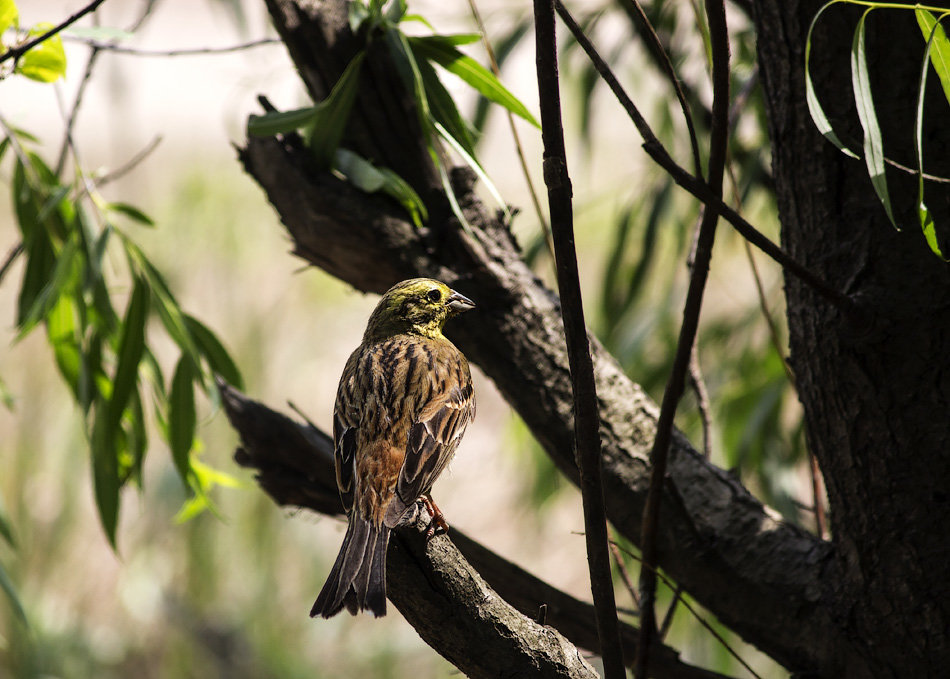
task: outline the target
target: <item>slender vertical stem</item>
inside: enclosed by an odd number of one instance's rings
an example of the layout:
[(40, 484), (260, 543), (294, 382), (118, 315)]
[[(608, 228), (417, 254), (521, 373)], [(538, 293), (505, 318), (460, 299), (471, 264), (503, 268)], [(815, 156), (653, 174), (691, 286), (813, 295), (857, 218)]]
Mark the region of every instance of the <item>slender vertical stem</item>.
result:
[(536, 60), (544, 152), (543, 173), (548, 192), (549, 212), (554, 243), (557, 275), (571, 373), (574, 401), (574, 434), (575, 454), (580, 473), (587, 550), (593, 599), (606, 679), (623, 679), (625, 674), (611, 573), (605, 510), (601, 474), (601, 449), (599, 435), (599, 418), (593, 368), (583, 311), (573, 232), (571, 181), (568, 175), (560, 106), (554, 7), (554, 0), (534, 0), (536, 39)]
[[(657, 535), (662, 493), (676, 408), (683, 393), (699, 319), (719, 213), (707, 206), (704, 212), (696, 247), (695, 258), (684, 308), (682, 324), (671, 374), (664, 393), (653, 447), (651, 453), (652, 470), (643, 516), (641, 543), (643, 566), (640, 577), (641, 623), (635, 674), (638, 679), (646, 679), (648, 675), (650, 648), (657, 638), (655, 599), (657, 580)], [(712, 48), (713, 114), (710, 139), (709, 174), (706, 185), (717, 198), (721, 198), (728, 135), (729, 63), (728, 35), (723, 0), (705, 0)]]

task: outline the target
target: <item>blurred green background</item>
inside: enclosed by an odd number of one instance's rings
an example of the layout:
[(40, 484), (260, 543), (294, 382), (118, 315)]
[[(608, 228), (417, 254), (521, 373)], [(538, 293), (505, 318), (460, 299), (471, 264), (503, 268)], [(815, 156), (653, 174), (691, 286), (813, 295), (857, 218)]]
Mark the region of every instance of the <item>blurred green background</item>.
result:
[[(13, 402), (0, 410), (0, 500), (17, 539), (15, 549), (0, 542), (0, 559), (22, 601), (29, 623), (22, 625), (5, 599), (0, 599), (0, 677), (452, 677), (458, 672), (422, 642), (394, 609), (386, 619), (310, 620), (306, 615), (342, 540), (342, 522), (275, 506), (230, 459), (237, 440), (222, 414), (200, 400), (202, 460), (241, 479), (241, 488), (214, 491), (220, 517), (207, 513), (182, 524), (173, 520), (187, 495), (155, 429), (141, 492), (124, 490), (118, 554), (111, 550), (96, 518), (87, 446), (77, 408), (59, 377), (42, 332), (16, 343), (13, 322), (21, 262), (11, 270), (0, 288), (0, 377)], [(226, 55), (164, 58), (103, 54), (86, 95), (74, 136), (85, 168), (116, 168), (161, 134), (158, 150), (104, 193), (144, 209), (158, 226), (133, 232), (149, 257), (166, 276), (183, 307), (218, 332), (242, 369), (249, 395), (281, 410), (289, 400), (327, 428), (339, 373), (375, 302), (289, 255), (290, 243), (264, 195), (239, 167), (234, 149), (260, 92), (284, 109), (307, 102), (280, 44)], [(697, 207), (646, 161), (637, 135), (576, 49), (565, 40), (562, 69), (579, 249), (589, 324), (637, 381), (659, 400), (675, 344)], [(813, 530), (812, 497), (798, 404), (761, 312), (746, 249), (725, 226), (717, 242), (700, 339), (700, 355), (711, 399), (713, 461), (738, 473), (751, 489), (789, 519)], [(485, 377), (476, 375), (480, 410), (450, 470), (434, 489), (441, 506), (453, 524), (561, 589), (589, 600), (579, 495), (556, 471)], [(733, 141), (734, 186), (746, 217), (776, 239), (777, 221), (768, 182), (768, 143), (754, 87), (753, 41), (747, 17), (730, 5), (736, 90), (749, 89)], [(579, 4), (577, 12), (653, 124), (685, 166), (689, 143), (675, 101), (634, 39), (628, 15), (607, 2)], [(161, 49), (233, 44), (272, 33), (260, 3), (157, 3), (153, 18), (129, 45)], [(62, 110), (78, 87), (87, 49), (67, 40), (68, 78), (55, 87), (13, 78), (0, 82), (0, 115), (41, 138), (40, 154), (53, 163), (63, 134)], [(503, 114), (492, 110), (485, 121), (480, 157), (510, 204), (523, 208), (514, 228), (540, 276), (551, 281), (551, 268)], [(494, 41), (513, 40), (504, 68), (504, 83), (536, 112), (532, 44), (523, 9), (497, 0), (478, 4)], [(654, 2), (646, 7), (673, 52), (697, 106), (708, 100), (702, 36), (691, 4)], [(667, 640), (691, 662), (743, 677), (745, 671), (685, 610), (679, 610)], [(467, 5), (418, 1), (409, 5), (443, 32), (474, 30)], [(780, 272), (759, 256), (757, 260), (781, 347), (785, 346)], [(83, 3), (44, 0), (20, 4), (22, 22), (59, 21)], [(765, 676), (786, 676), (780, 667), (720, 628), (740, 655)], [(0, 253), (10, 250), (18, 240), (7, 189), (0, 194)], [(98, 14), (103, 25), (124, 26), (141, 9), (134, 3), (106, 3)], [(678, 425), (702, 448), (702, 427), (693, 396), (681, 405)], [(540, 134), (518, 123), (536, 187), (540, 187)], [(164, 355), (162, 327), (148, 328), (166, 368), (174, 359), (170, 341)], [(448, 77), (444, 81), (468, 112), (479, 103)], [(618, 578), (618, 602), (628, 610), (633, 604)], [(0, 176), (9, 187), (11, 169), (4, 163)], [(475, 45), (469, 52), (484, 63), (484, 52)], [(635, 583), (637, 562), (626, 560)]]

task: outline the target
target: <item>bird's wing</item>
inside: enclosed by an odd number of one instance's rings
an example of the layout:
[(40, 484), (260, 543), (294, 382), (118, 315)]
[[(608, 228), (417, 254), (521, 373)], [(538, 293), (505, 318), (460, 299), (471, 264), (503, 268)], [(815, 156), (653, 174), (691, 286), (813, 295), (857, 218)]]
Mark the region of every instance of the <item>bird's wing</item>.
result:
[(344, 510), (348, 513), (353, 505), (355, 458), (360, 418), (359, 400), (360, 377), (357, 369), (361, 353), (358, 349), (349, 359), (344, 369), (339, 386), (333, 416), (334, 459), (337, 484)]
[(419, 497), (429, 492), (434, 482), (450, 461), (467, 426), (475, 416), (475, 401), (471, 379), (466, 366), (453, 386), (429, 401), (409, 430), (405, 460), (397, 481), (396, 492), (386, 514), (385, 523), (390, 526), (396, 526), (408, 507)]

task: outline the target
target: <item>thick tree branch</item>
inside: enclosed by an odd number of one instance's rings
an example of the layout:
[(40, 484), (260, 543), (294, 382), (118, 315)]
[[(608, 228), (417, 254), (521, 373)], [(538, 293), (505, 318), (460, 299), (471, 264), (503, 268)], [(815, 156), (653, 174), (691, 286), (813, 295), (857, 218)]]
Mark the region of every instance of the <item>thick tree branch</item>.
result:
[[(557, 297), (545, 288), (521, 259), (518, 248), (505, 225), (487, 213), (473, 195), (465, 174), (456, 174), (458, 192), (473, 233), (468, 237), (452, 219), (433, 213), (428, 229), (415, 229), (397, 204), (384, 197), (365, 194), (314, 167), (310, 154), (294, 136), (283, 139), (251, 139), (240, 153), (242, 163), (267, 193), (289, 231), (297, 254), (362, 290), (381, 292), (398, 279), (421, 275), (436, 277), (458, 286), (479, 302), (479, 313), (458, 319), (451, 332), (453, 341), (492, 378), (560, 469), (576, 484), (579, 476), (572, 455), (571, 387)], [(806, 670), (827, 664), (841, 632), (833, 621), (830, 594), (837, 576), (829, 546), (801, 529), (781, 521), (746, 491), (732, 476), (706, 462), (680, 434), (673, 437), (658, 549), (658, 563), (724, 623), (788, 667)], [(594, 338), (590, 339), (600, 411), (605, 497), (608, 518), (621, 534), (637, 543), (648, 475), (647, 454), (655, 433), (657, 408)], [(320, 97), (339, 76), (355, 49), (341, 2), (297, 4), (291, 0), (269, 0), (272, 16), (310, 90)], [(373, 109), (354, 116), (352, 137), (367, 145), (365, 155), (379, 159), (386, 150), (374, 151), (371, 140), (407, 131)], [(405, 177), (420, 177), (419, 149), (400, 155), (391, 167)], [(361, 84), (361, 100), (389, 96), (372, 80)]]
[[(407, 531), (394, 541), (400, 546), (390, 550), (388, 590), (394, 602), (414, 626), (444, 624), (445, 611), (471, 610), (475, 619), (454, 624), (473, 627), (485, 625), (483, 605), (498, 598), (480, 588), (465, 561), (509, 604), (532, 620), (543, 603), (547, 608), (546, 623), (580, 647), (599, 653), (593, 606), (565, 594), (452, 528), (447, 538), (435, 538), (431, 546), (417, 539), (416, 531)], [(313, 426), (305, 426), (248, 398), (222, 382), (218, 383), (226, 414), (242, 441), (234, 456), (240, 465), (257, 470), (257, 481), (278, 505), (302, 507), (331, 516), (342, 516), (342, 507), (336, 486), (331, 437)], [(493, 657), (491, 632), (478, 631), (480, 648), (466, 651), (477, 658), (456, 663), (459, 641), (442, 636), (472, 634), (471, 628), (433, 631), (421, 633), (424, 639), (470, 676), (480, 676), (469, 666), (480, 658)], [(653, 651), (655, 676), (661, 679), (725, 679), (722, 675), (682, 663), (674, 650), (659, 643)], [(636, 628), (625, 624), (622, 631), (629, 659), (635, 656)], [(547, 644), (552, 637), (546, 633), (534, 639)], [(436, 603), (441, 610), (420, 612), (417, 607), (432, 608)], [(433, 582), (442, 583), (436, 595), (431, 593)], [(431, 597), (435, 603), (420, 601)]]

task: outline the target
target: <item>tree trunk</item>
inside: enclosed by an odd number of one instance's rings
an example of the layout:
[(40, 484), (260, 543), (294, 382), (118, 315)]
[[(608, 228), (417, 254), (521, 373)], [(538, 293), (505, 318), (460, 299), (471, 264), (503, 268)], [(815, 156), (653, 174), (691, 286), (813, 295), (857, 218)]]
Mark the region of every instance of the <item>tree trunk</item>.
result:
[[(861, 304), (867, 317), (857, 322), (843, 318), (793, 277), (785, 276), (792, 362), (805, 415), (809, 443), (819, 462), (827, 484), (838, 578), (827, 582), (825, 594), (848, 647), (829, 655), (837, 665), (822, 668), (821, 676), (916, 677), (945, 675), (950, 658), (950, 581), (946, 576), (950, 553), (950, 330), (950, 269), (928, 250), (913, 213), (917, 178), (888, 167), (888, 179), (901, 232), (892, 227), (872, 188), (863, 161), (847, 158), (821, 137), (811, 122), (805, 100), (804, 47), (809, 24), (821, 1), (756, 2), (755, 9), (759, 56), (769, 120), (783, 243), (793, 256)], [(887, 157), (914, 167), (913, 128), (923, 42), (912, 11), (880, 10), (868, 17), (868, 64)], [(861, 150), (861, 132), (854, 109), (849, 62), (851, 37), (861, 12), (838, 6), (823, 15), (813, 38), (811, 71), (820, 98), (845, 144)], [(947, 104), (937, 86), (928, 90), (924, 144), (926, 171), (946, 177), (950, 171), (950, 130)], [(929, 202), (940, 224), (948, 224), (946, 185), (927, 184)]]

